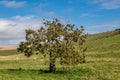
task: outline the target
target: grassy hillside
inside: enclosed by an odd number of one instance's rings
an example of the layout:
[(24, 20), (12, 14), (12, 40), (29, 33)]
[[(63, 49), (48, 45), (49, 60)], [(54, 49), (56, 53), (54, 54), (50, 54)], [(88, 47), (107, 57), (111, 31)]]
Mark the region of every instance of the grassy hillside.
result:
[(94, 40), (96, 40), (104, 38), (112, 37), (112, 36), (120, 34), (120, 29), (115, 29), (117, 30), (109, 31), (105, 32), (96, 34), (89, 35), (87, 40), (89, 41)]
[[(15, 50), (11, 51), (0, 51), (0, 55), (11, 55), (11, 58), (8, 60), (3, 58), (3, 60), (0, 60), (0, 80), (120, 80), (120, 42), (120, 34), (115, 34), (117, 35), (112, 35), (108, 37), (104, 37), (100, 38), (96, 40), (96, 35), (91, 36), (89, 37), (93, 37), (90, 41), (90, 38), (86, 43), (86, 47), (87, 45), (88, 49), (86, 53), (86, 57), (87, 63), (76, 65), (78, 66), (67, 66), (67, 68), (66, 69), (62, 68), (57, 62), (57, 72), (53, 74), (47, 71), (49, 67), (49, 62), (38, 55), (39, 56), (33, 56), (30, 58), (23, 57), (25, 56), (21, 54), (13, 56), (12, 54), (18, 54)], [(99, 34), (99, 36), (102, 35), (104, 36), (103, 33), (101, 34)], [(14, 58), (16, 59), (13, 59)]]
[(86, 45), (88, 48), (87, 52), (88, 50), (88, 52), (91, 51), (97, 52), (95, 51), (100, 52), (113, 51), (120, 50), (120, 34), (117, 34), (119, 35), (115, 35), (110, 37), (94, 40), (91, 40), (86, 42)]

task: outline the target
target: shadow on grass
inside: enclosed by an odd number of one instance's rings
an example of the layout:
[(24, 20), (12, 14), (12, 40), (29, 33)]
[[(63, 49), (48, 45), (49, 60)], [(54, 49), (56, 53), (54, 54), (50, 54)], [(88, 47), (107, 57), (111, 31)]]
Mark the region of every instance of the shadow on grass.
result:
[[(31, 69), (25, 69), (20, 68), (16, 69), (6, 69), (9, 71), (13, 71), (11, 72), (16, 71), (21, 72), (19, 71), (24, 72), (22, 71), (27, 72), (38, 72), (38, 74), (39, 74), (52, 73), (48, 70), (44, 70), (40, 69), (41, 70)], [(65, 70), (60, 70), (58, 71), (57, 71), (54, 73), (52, 74), (65, 74), (69, 72)]]
[(6, 70), (10, 73), (14, 73), (19, 74), (25, 73), (33, 75), (34, 74), (38, 75), (42, 75), (43, 73), (43, 75), (47, 74), (50, 75), (48, 74), (52, 75), (50, 74), (64, 75), (70, 76), (71, 74), (71, 76), (74, 75), (84, 76), (85, 75), (92, 75), (93, 73), (94, 72), (90, 69), (88, 68), (82, 69), (84, 68), (78, 68), (70, 70), (65, 70), (59, 69), (55, 71), (57, 72), (53, 73), (49, 72), (49, 70), (43, 70), (29, 69), (23, 69), (20, 68), (16, 69), (8, 69)]

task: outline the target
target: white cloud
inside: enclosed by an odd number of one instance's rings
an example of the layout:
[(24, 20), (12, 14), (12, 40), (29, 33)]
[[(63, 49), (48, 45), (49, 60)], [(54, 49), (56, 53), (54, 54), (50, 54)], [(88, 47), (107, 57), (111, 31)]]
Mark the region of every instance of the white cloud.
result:
[[(7, 42), (14, 42), (11, 40), (18, 40), (18, 42), (21, 40), (23, 40), (25, 36), (25, 29), (30, 29), (28, 28), (32, 29), (36, 29), (35, 30), (39, 28), (42, 24), (42, 20), (34, 17), (35, 16), (22, 16), (24, 17), (20, 16), (15, 16), (10, 19), (0, 19), (0, 45), (5, 43), (1, 43), (6, 41)], [(12, 44), (14, 43), (10, 43)]]
[(95, 4), (99, 4), (103, 9), (116, 9), (120, 8), (120, 0), (93, 0), (92, 2)]
[(14, 1), (13, 1), (2, 0), (1, 2), (0, 0), (0, 5), (3, 5), (8, 8), (19, 8), (24, 6), (25, 5), (25, 1), (18, 2)]
[(54, 16), (55, 14), (55, 12), (51, 11), (47, 13), (46, 12), (46, 16)]
[[(9, 21), (5, 20), (7, 21), (1, 20), (0, 21), (0, 31), (4, 31), (5, 30), (7, 25), (9, 25)], [(5, 27), (2, 27), (3, 26)]]
[(16, 15), (18, 16), (13, 16), (12, 19), (14, 20), (23, 21), (30, 20), (38, 17), (36, 16), (31, 15), (29, 16), (22, 16)]
[(97, 17), (99, 16), (95, 14), (83, 13), (79, 15), (81, 16), (79, 17), (83, 17), (81, 18), (86, 17)]

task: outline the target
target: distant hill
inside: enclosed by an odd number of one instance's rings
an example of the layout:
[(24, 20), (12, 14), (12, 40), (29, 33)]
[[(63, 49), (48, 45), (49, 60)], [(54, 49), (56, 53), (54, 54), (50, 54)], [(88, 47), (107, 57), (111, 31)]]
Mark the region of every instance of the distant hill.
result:
[(89, 49), (86, 51), (90, 52), (89, 51), (99, 52), (114, 51), (120, 50), (120, 29), (116, 30), (100, 33), (98, 34), (89, 35), (87, 40), (86, 45), (88, 48)]
[(0, 46), (0, 50), (12, 50), (17, 49), (18, 46), (14, 45), (16, 46)]
[(19, 54), (21, 53), (17, 52), (17, 47), (19, 46), (0, 46), (0, 56), (7, 56), (12, 55)]
[(115, 35), (119, 35), (120, 33), (120, 29), (116, 29), (116, 30), (104, 32), (101, 33), (88, 35), (87, 41), (88, 39), (88, 41), (93, 40), (98, 40), (99, 39), (111, 37)]

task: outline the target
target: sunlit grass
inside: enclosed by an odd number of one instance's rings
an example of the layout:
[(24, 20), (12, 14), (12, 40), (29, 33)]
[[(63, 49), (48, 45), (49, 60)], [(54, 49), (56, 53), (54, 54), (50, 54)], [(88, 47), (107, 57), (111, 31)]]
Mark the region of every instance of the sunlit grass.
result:
[[(116, 35), (116, 36), (111, 37), (93, 41), (87, 42), (86, 45), (88, 46), (88, 50), (86, 53), (86, 63), (80, 64), (75, 66), (71, 66), (63, 67), (57, 61), (57, 69), (56, 73), (48, 73), (49, 65), (48, 59), (44, 59), (41, 55), (33, 55), (32, 57), (28, 58), (23, 55), (25, 54), (8, 55), (10, 54), (9, 51), (3, 51), (3, 53), (9, 54), (3, 58), (0, 59), (0, 80), (120, 80), (120, 44), (119, 46), (120, 40), (120, 35)], [(101, 48), (103, 45), (105, 49)], [(15, 54), (14, 52), (13, 54)]]
[(88, 41), (87, 40), (86, 45), (88, 48), (87, 52), (93, 52), (91, 51), (98, 52), (102, 52), (111, 51), (112, 52), (113, 51), (120, 50), (120, 44), (119, 46), (120, 42), (120, 35), (116, 35), (108, 38), (105, 38), (97, 40)]
[[(1, 80), (49, 80), (47, 79), (52, 80), (119, 80), (120, 78), (120, 63), (119, 57), (114, 56), (112, 57), (105, 56), (103, 57), (98, 57), (97, 55), (101, 54), (101, 53), (97, 53), (92, 52), (88, 53), (87, 54), (89, 55), (85, 58), (87, 59), (87, 63), (77, 65), (77, 66), (70, 67), (66, 67), (65, 69), (59, 65), (57, 65), (57, 72), (53, 74), (48, 72), (49, 65), (44, 63), (44, 62), (45, 61), (40, 58), (39, 57), (35, 59), (33, 58), (29, 59), (15, 60), (8, 60), (0, 61), (0, 76)], [(103, 55), (107, 53), (103, 53), (102, 52)], [(118, 52), (120, 52), (119, 50)]]

